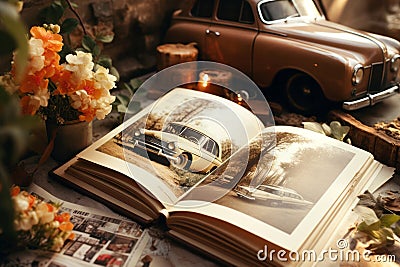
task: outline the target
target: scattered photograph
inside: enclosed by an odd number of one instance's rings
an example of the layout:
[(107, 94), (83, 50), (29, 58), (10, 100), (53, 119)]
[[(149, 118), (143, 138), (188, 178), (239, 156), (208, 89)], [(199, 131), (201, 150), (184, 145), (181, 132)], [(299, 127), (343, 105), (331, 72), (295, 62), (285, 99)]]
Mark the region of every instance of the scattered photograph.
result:
[(75, 230), (81, 232), (87, 233), (90, 234), (96, 229), (104, 225), (105, 223), (104, 221), (96, 220), (98, 219), (87, 218), (78, 226), (77, 226)]
[(120, 254), (116, 253), (101, 253), (96, 259), (94, 263), (101, 266), (123, 266), (125, 263), (127, 259), (127, 256), (125, 255)]
[(130, 238), (118, 235), (115, 235), (114, 237), (106, 248), (107, 249), (111, 251), (122, 253), (130, 253), (135, 245), (137, 241), (137, 239)]

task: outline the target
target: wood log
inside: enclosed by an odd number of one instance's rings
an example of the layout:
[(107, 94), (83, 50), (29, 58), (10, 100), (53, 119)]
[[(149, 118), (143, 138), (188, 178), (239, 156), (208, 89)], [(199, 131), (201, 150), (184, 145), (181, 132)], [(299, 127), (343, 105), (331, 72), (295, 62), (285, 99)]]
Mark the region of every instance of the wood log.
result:
[(196, 61), (198, 56), (198, 49), (195, 47), (196, 43), (182, 44), (179, 43), (175, 44), (165, 44), (157, 46), (157, 68), (159, 71), (168, 67), (172, 66), (176, 64), (188, 62), (192, 61)]

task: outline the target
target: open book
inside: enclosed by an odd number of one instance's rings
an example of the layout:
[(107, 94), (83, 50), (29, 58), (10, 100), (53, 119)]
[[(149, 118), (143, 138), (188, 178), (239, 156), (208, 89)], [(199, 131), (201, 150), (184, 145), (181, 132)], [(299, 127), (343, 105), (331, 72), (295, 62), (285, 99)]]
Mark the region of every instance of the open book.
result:
[(52, 172), (54, 176), (102, 201), (118, 211), (146, 224), (157, 222), (164, 223), (169, 235), (226, 263), (239, 266), (251, 266), (263, 264), (282, 265), (294, 265), (309, 264), (301, 260), (301, 251), (313, 249), (317, 253), (326, 247), (344, 215), (348, 213), (354, 205), (358, 195), (364, 191), (378, 175), (382, 168), (370, 153), (333, 139), (304, 129), (285, 126), (266, 126), (249, 110), (227, 99), (202, 92), (180, 88), (171, 91), (83, 151), (74, 158)]

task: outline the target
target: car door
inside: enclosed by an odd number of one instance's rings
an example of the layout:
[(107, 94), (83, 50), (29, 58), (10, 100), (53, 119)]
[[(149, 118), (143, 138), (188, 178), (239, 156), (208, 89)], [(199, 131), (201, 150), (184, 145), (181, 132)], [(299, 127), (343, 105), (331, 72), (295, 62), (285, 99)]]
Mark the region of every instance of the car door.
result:
[(199, 58), (204, 58), (205, 42), (205, 34), (206, 30), (210, 28), (211, 22), (212, 17), (214, 12), (214, 8), (216, 0), (196, 0), (188, 14), (176, 14), (168, 31), (165, 38), (165, 43), (181, 43), (185, 44), (190, 43), (196, 43), (199, 50)]
[(218, 3), (216, 13), (211, 26), (206, 31), (206, 36), (205, 40), (206, 44), (206, 58), (209, 60), (227, 64), (240, 70), (251, 77), (252, 73), (252, 61), (253, 43), (258, 33), (258, 27), (254, 15), (254, 11), (251, 5), (245, 0), (219, 0)]

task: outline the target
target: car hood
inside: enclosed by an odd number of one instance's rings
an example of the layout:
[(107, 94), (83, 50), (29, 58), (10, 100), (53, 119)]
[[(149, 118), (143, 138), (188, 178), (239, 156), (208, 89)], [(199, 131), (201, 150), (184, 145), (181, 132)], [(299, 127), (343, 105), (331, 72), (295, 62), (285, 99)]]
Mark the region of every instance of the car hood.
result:
[(273, 31), (277, 34), (286, 36), (291, 38), (309, 43), (317, 44), (334, 49), (339, 49), (351, 52), (356, 56), (361, 54), (367, 57), (372, 61), (383, 61), (383, 57), (388, 58), (388, 48), (382, 41), (365, 32), (356, 30), (339, 24), (324, 20), (308, 21), (300, 21), (296, 20), (286, 23), (269, 25), (265, 27)]

